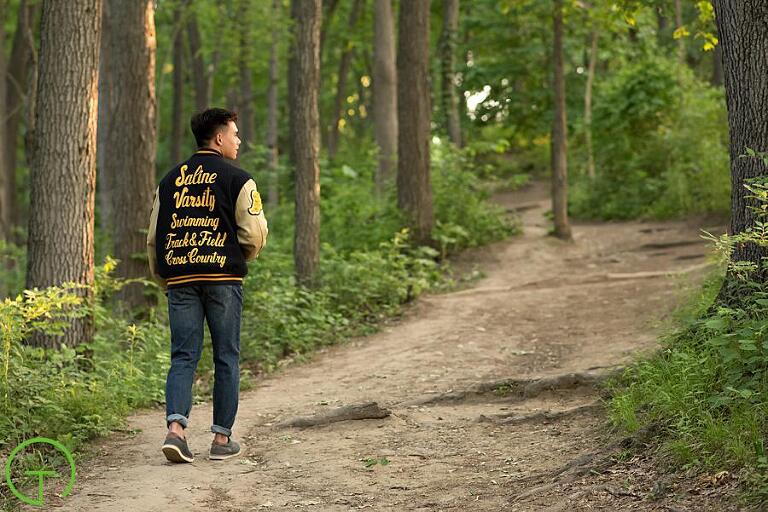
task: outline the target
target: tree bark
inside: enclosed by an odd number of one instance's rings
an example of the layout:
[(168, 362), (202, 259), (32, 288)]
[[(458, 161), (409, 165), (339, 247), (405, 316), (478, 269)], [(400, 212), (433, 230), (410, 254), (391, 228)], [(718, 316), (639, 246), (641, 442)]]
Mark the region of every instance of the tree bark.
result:
[(587, 170), (588, 178), (595, 179), (595, 166), (592, 135), (592, 109), (593, 87), (596, 71), (597, 55), (599, 34), (596, 28), (593, 27), (590, 36), (590, 48), (587, 79), (585, 88), (584, 105), (585, 141), (588, 155)]
[[(271, 37), (269, 68), (269, 82), (267, 94), (267, 122), (266, 145), (269, 151), (268, 160), (269, 176), (268, 203), (272, 209), (277, 207), (279, 200), (279, 172), (278, 123), (278, 82), (279, 78), (278, 57), (280, 29), (273, 27)], [(281, 0), (273, 0), (272, 11), (273, 19), (278, 20), (281, 7)]]
[(187, 31), (194, 88), (195, 106), (196, 112), (201, 112), (208, 108), (209, 104), (209, 85), (202, 45), (202, 40), (192, 2), (188, 2), (187, 8), (191, 10), (188, 14)]
[(563, 55), (563, 9), (562, 0), (554, 0), (553, 28), (554, 32), (553, 63), (554, 114), (552, 130), (551, 156), (552, 178), (552, 197), (554, 220), (554, 235), (563, 240), (572, 240), (572, 236), (567, 213), (568, 182), (567, 173), (567, 128)]
[(375, 180), (377, 194), (381, 196), (391, 181), (395, 170), (397, 154), (398, 123), (397, 114), (397, 81), (394, 24), (392, 9), (392, 0), (374, 0), (375, 4), (374, 21), (374, 57), (373, 80), (373, 115), (375, 138), (379, 149), (378, 164)]
[(418, 244), (427, 245), (431, 243), (431, 234), (434, 223), (430, 174), (430, 128), (431, 116), (429, 74), (429, 26), (430, 0), (413, 0), (400, 3), (397, 64), (398, 86), (398, 167), (397, 178), (398, 206), (407, 213), (413, 241)]
[(19, 3), (17, 27), (14, 35), (7, 73), (6, 86), (6, 126), (5, 159), (4, 169), (7, 177), (5, 190), (8, 194), (0, 196), (0, 201), (8, 206), (9, 215), (6, 221), (6, 225), (10, 225), (12, 229), (20, 224), (19, 206), (17, 201), (16, 188), (16, 173), (19, 130), (24, 114), (24, 103), (29, 99), (29, 86), (28, 79), (30, 74), (35, 52), (33, 31), (40, 9), (40, 3), (23, 0)]
[(291, 0), (291, 16), (293, 20), (293, 41), (289, 67), (289, 87), (291, 159), (295, 167), (295, 188), (296, 192), (295, 215), (294, 260), (297, 279), (300, 284), (309, 285), (314, 284), (319, 266), (320, 188), (318, 155), (320, 130), (319, 126), (318, 95), (320, 72), (320, 54), (321, 0)]
[(100, 41), (98, 99), (97, 142), (97, 176), (96, 185), (97, 189), (98, 219), (100, 229), (111, 237), (113, 216), (112, 208), (113, 204), (113, 176), (109, 173), (105, 162), (110, 156), (107, 133), (110, 126), (108, 122), (110, 113), (114, 110), (111, 100), (111, 76), (107, 68), (110, 57), (110, 44), (109, 40), (110, 22), (109, 4), (102, 3), (102, 28)]
[[(78, 291), (89, 303), (93, 295), (94, 265), (94, 213), (96, 158), (96, 139), (101, 7), (101, 0), (45, 0), (43, 4), (39, 71), (45, 79), (38, 82), (34, 153), (31, 174), (31, 204), (28, 245), (27, 288), (45, 287), (73, 281), (87, 287)], [(64, 342), (69, 346), (91, 341), (93, 333), (92, 316), (73, 320), (71, 327), (60, 338), (42, 337), (29, 340), (34, 344), (52, 347)]]
[(354, 0), (350, 13), (347, 30), (347, 36), (343, 42), (343, 48), (338, 70), (338, 74), (337, 89), (335, 97), (331, 123), (329, 127), (328, 142), (328, 155), (332, 160), (335, 156), (338, 148), (339, 132), (339, 125), (345, 105), (347, 96), (346, 89), (347, 78), (354, 53), (354, 49), (351, 45), (351, 34), (354, 30), (363, 4), (363, 0)]
[(711, 79), (711, 84), (716, 87), (722, 87), (724, 83), (723, 58), (722, 44), (718, 43), (712, 52), (713, 60), (713, 71)]
[[(106, 34), (109, 58), (105, 68), (110, 89), (110, 99), (105, 143), (109, 153), (104, 162), (104, 169), (114, 186), (112, 196), (112, 218), (114, 255), (120, 262), (116, 275), (127, 279), (148, 277), (148, 271), (145, 258), (146, 242), (145, 231), (155, 185), (156, 123), (155, 69), (156, 37), (154, 19), (154, 0), (147, 0), (127, 2), (123, 0), (106, 0), (106, 6), (110, 16), (109, 30)], [(128, 310), (147, 305), (142, 284), (131, 284), (121, 290), (117, 297)]]
[[(768, 152), (768, 76), (765, 72), (768, 67), (768, 4), (760, 0), (714, 0), (717, 27), (723, 54), (723, 66), (730, 139), (731, 197), (731, 211), (730, 234), (737, 234), (755, 226), (756, 214), (748, 208), (758, 206), (757, 202), (747, 197), (750, 193), (744, 188), (746, 180), (767, 175), (768, 170), (761, 160), (756, 158), (741, 158), (748, 148), (761, 152)], [(765, 284), (768, 274), (763, 259), (768, 253), (765, 249), (751, 243), (736, 245), (732, 255), (732, 261), (747, 261), (756, 264), (759, 270), (752, 278)], [(719, 303), (739, 303), (738, 279), (729, 273), (718, 298)]]
[(458, 105), (458, 98), (456, 88), (455, 58), (459, 12), (459, 0), (443, 0), (443, 26), (440, 43), (441, 65), (441, 93), (442, 107), (445, 118), (447, 132), (452, 143), (458, 147), (462, 146), (461, 128)]
[(183, 128), (184, 66), (184, 47), (182, 21), (183, 16), (182, 5), (178, 4), (174, 10), (173, 61), (173, 86), (172, 107), (171, 124), (170, 157), (170, 164), (174, 165), (181, 161), (181, 155)]

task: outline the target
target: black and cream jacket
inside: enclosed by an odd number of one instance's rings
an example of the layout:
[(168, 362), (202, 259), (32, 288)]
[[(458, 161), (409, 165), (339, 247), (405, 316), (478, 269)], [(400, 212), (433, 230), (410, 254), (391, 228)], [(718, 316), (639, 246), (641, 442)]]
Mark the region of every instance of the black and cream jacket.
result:
[(178, 165), (163, 178), (155, 192), (147, 240), (150, 272), (163, 286), (176, 287), (198, 284), (227, 284), (240, 283), (247, 272), (246, 262), (256, 258), (266, 243), (268, 230), (256, 184), (249, 174), (235, 166), (214, 149), (202, 148), (186, 161)]

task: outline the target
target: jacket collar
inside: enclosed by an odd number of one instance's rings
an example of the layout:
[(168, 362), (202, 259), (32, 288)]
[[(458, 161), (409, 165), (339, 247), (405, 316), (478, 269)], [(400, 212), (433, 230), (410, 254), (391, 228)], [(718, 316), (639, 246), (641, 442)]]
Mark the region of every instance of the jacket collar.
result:
[(195, 154), (196, 155), (216, 155), (221, 157), (223, 156), (221, 152), (213, 148), (207, 147), (201, 147), (203, 148), (198, 148), (198, 149)]

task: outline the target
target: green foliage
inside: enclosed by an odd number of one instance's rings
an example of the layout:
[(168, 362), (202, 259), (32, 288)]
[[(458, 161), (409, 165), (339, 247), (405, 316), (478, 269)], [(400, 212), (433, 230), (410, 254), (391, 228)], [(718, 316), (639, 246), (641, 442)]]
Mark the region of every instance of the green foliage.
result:
[[(754, 204), (750, 207), (756, 216), (755, 225), (741, 233), (711, 238), (722, 261), (727, 264), (729, 279), (735, 279), (742, 293), (737, 304), (713, 306), (713, 301), (722, 284), (722, 271), (712, 276), (706, 283), (701, 294), (686, 311), (677, 330), (666, 337), (663, 350), (649, 358), (630, 367), (615, 388), (616, 393), (609, 405), (612, 421), (631, 432), (651, 423), (661, 424), (666, 433), (663, 446), (677, 463), (707, 470), (741, 470), (748, 497), (757, 500), (768, 500), (768, 461), (764, 440), (768, 434), (768, 292), (764, 283), (752, 281), (757, 266), (751, 262), (732, 261), (731, 255), (735, 244), (752, 243), (762, 247), (768, 246), (768, 186), (764, 178), (750, 181), (745, 185)], [(749, 157), (762, 157), (752, 152)]]
[(688, 71), (661, 57), (650, 55), (625, 66), (601, 84), (596, 91), (593, 131), (597, 177), (594, 181), (581, 174), (573, 179), (570, 208), (574, 215), (588, 218), (621, 219), (644, 217), (666, 218), (705, 212), (724, 213), (728, 211), (730, 178), (728, 162), (727, 127), (722, 92), (701, 83)]

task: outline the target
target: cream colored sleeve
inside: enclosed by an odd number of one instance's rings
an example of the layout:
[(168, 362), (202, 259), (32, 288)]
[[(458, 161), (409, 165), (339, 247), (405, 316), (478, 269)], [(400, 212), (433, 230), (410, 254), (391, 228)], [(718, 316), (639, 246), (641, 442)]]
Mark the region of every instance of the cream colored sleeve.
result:
[(158, 270), (156, 251), (156, 233), (157, 221), (159, 210), (159, 186), (155, 191), (147, 238), (147, 247), (150, 275), (160, 284), (162, 288), (166, 289), (166, 281), (159, 275)]
[(243, 186), (238, 196), (235, 209), (238, 241), (247, 261), (255, 259), (266, 244), (268, 232), (267, 222), (263, 212), (261, 199), (255, 181), (250, 179)]

